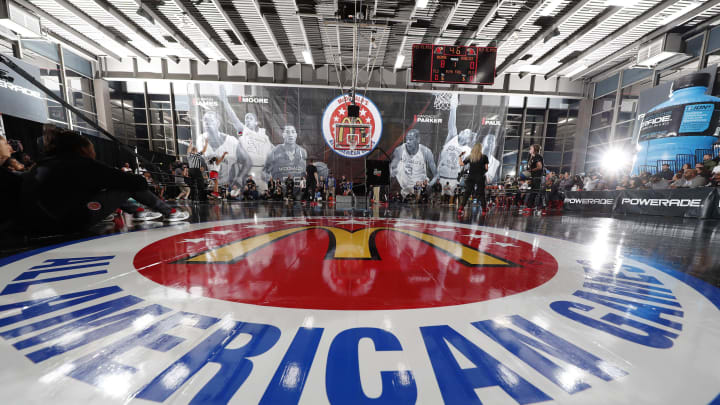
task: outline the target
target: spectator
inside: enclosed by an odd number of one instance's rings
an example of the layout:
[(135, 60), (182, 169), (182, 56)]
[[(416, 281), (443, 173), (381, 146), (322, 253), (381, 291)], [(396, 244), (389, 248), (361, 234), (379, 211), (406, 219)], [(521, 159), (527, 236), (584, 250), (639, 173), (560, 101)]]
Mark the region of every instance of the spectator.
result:
[(701, 187), (706, 185), (708, 181), (703, 177), (697, 175), (697, 171), (692, 169), (686, 169), (684, 173), (683, 178), (676, 181), (671, 184), (670, 188), (694, 188)]
[(573, 180), (568, 172), (564, 172), (562, 179), (560, 180), (559, 189), (562, 191), (570, 191), (572, 187), (573, 183)]
[(639, 189), (643, 189), (644, 185), (641, 178), (637, 176), (630, 178), (630, 182), (629, 185), (627, 189), (637, 190)]
[(122, 172), (131, 173), (133, 171), (128, 162), (126, 162), (121, 169)]
[[(655, 175), (650, 178), (649, 188), (653, 190), (664, 190), (670, 188), (670, 180), (665, 178), (662, 172)], [(666, 166), (668, 165), (663, 165)]]
[(22, 180), (21, 176), (13, 173), (8, 167), (8, 162), (12, 153), (12, 148), (4, 137), (0, 136), (0, 183), (2, 187), (3, 194), (0, 198), (0, 230), (7, 229), (17, 213), (18, 205), (18, 199), (20, 195)]
[(581, 175), (575, 175), (573, 179), (572, 188), (571, 186), (571, 191), (582, 191), (584, 185), (584, 181)]
[(703, 158), (702, 166), (703, 165), (705, 170), (709, 173), (714, 169), (714, 167), (718, 165), (718, 158), (713, 159), (711, 155), (709, 154), (705, 154)]
[(704, 177), (705, 179), (709, 179), (711, 176), (711, 171), (706, 168), (706, 166), (701, 163), (697, 163), (695, 167), (695, 169), (697, 173), (697, 175)]
[(628, 175), (624, 175), (619, 183), (616, 188), (618, 190), (622, 190), (631, 189), (630, 178)]
[(290, 175), (286, 178), (285, 182), (285, 186), (286, 192), (285, 191), (286, 201), (293, 200), (294, 198), (294, 179)]
[(442, 195), (443, 193), (443, 203), (447, 204), (449, 203), (453, 193), (451, 192), (453, 191), (451, 186), (449, 182), (445, 182), (447, 183), (443, 186)]
[(232, 190), (230, 192), (230, 200), (234, 200), (238, 201), (241, 200), (242, 194), (240, 189), (236, 184), (232, 186)]
[(659, 173), (661, 177), (665, 180), (672, 180), (674, 174), (672, 170), (670, 170), (669, 164), (664, 164), (663, 163), (661, 172)]
[(179, 190), (179, 195), (175, 198), (178, 200), (188, 200), (190, 193), (190, 187), (188, 187), (185, 180), (189, 177), (188, 168), (178, 164), (174, 172), (175, 182)]
[(244, 191), (245, 198), (248, 200), (258, 200), (259, 196), (255, 182), (252, 175), (250, 175), (247, 179), (245, 184)]
[(599, 180), (598, 175), (597, 173), (593, 173), (590, 177), (585, 180), (584, 189), (584, 190), (589, 191), (595, 191), (597, 186), (598, 186)]
[(330, 200), (330, 196), (334, 200), (336, 193), (336, 180), (332, 172), (330, 172), (325, 182), (326, 184), (326, 201)]
[[(134, 214), (134, 219), (142, 221), (156, 219), (163, 217), (168, 221), (177, 221), (187, 219), (190, 214), (174, 210), (154, 195), (147, 189), (147, 183), (142, 177), (111, 168), (95, 160), (95, 151), (93, 145), (85, 136), (69, 131), (63, 131), (54, 136), (46, 152), (48, 157), (40, 161), (24, 180), (22, 191), (22, 208), (21, 217), (23, 228), (39, 233), (72, 231), (84, 229), (102, 220), (119, 208)], [(127, 202), (130, 196), (136, 201), (161, 212), (151, 212)], [(64, 198), (57, 198), (60, 194)]]

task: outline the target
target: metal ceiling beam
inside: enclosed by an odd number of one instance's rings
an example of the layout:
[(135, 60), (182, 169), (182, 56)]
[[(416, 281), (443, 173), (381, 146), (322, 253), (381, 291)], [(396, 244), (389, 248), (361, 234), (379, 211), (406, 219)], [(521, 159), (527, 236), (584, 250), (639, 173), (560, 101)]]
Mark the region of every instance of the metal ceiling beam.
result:
[(66, 0), (55, 0), (56, 3), (107, 37), (112, 40), (118, 43), (121, 47), (125, 48), (138, 57), (147, 61), (150, 61), (150, 57), (140, 50), (111, 31), (74, 5)]
[[(54, 16), (34, 5), (28, 1), (22, 0), (14, 0), (19, 4), (42, 18), (63, 29), (82, 41), (103, 52), (108, 56), (119, 61), (123, 58), (114, 52), (78, 31), (74, 28), (64, 23)], [(64, 40), (68, 41), (70, 40), (65, 38)]]
[[(571, 60), (557, 67), (546, 74), (546, 77), (550, 77), (568, 69), (570, 67), (596, 51), (608, 45), (615, 40), (666, 9), (677, 2), (674, 0), (666, 0), (644, 13), (636, 19), (625, 25), (578, 55)], [(713, 7), (720, 4), (720, 0), (709, 0), (698, 7), (644, 36), (638, 40), (613, 53), (616, 54), (622, 54), (647, 41), (651, 38), (664, 34)], [(593, 64), (586, 69), (578, 72), (581, 76), (586, 72), (610, 62), (604, 59)]]
[(248, 42), (247, 37), (238, 28), (232, 21), (230, 17), (222, 6), (219, 0), (211, 0), (227, 24), (238, 39), (242, 45), (250, 55), (253, 60), (256, 64), (260, 65), (260, 61), (257, 55), (250, 46)]
[(276, 38), (268, 23), (268, 22), (262, 11), (258, 0), (252, 0), (252, 3), (263, 24), (264, 27), (275, 47), (283, 63), (286, 68), (288, 67), (288, 63), (287, 59), (282, 51)]
[(179, 31), (171, 21), (161, 13), (153, 7), (145, 3), (141, 0), (135, 0), (136, 4), (154, 19), (155, 23), (159, 25), (170, 35), (174, 37), (176, 41), (195, 56), (198, 60), (204, 64), (208, 64), (209, 58), (192, 43), (183, 33)]
[(46, 28), (47, 35), (53, 40), (72, 50), (73, 52), (81, 54), (87, 58), (96, 61), (98, 60), (98, 57), (89, 51), (84, 49), (77, 44), (64, 38), (58, 34)]
[(544, 3), (542, 0), (540, 0), (525, 14), (521, 17), (517, 24), (515, 24), (512, 30), (505, 32), (501, 37), (496, 37), (494, 41), (498, 44), (498, 47), (504, 45), (513, 32), (521, 30), (524, 25), (528, 23), (531, 18), (537, 13)]
[(445, 32), (452, 21), (452, 20), (458, 9), (462, 3), (462, 0), (457, 0), (456, 4), (453, 7), (447, 17), (440, 30), (438, 34), (438, 37), (435, 39), (434, 44), (437, 45), (442, 38), (441, 39), (442, 36)]
[[(587, 24), (579, 30), (575, 32), (557, 45), (551, 50), (530, 64), (535, 65), (541, 65), (560, 52), (571, 46), (576, 42), (592, 31), (600, 26), (603, 22), (616, 15), (620, 11), (622, 10), (622, 7), (608, 7), (600, 14), (594, 18)], [(520, 73), (521, 78), (525, 76), (527, 72)]]
[(190, 20), (215, 50), (225, 59), (233, 64), (237, 63), (239, 59), (231, 52), (225, 50), (220, 42), (213, 37), (212, 33), (208, 31), (189, 9), (184, 5), (183, 0), (172, 0), (178, 7)]
[[(301, 31), (304, 41), (306, 49), (312, 55), (312, 51), (308, 37), (306, 31), (302, 17), (300, 13), (298, 2), (299, 1), (295, 0), (294, 2), (296, 14)], [(315, 56), (312, 57), (313, 64), (312, 65), (315, 69)]]
[(487, 14), (483, 18), (476, 29), (471, 35), (471, 39), (466, 40), (465, 45), (468, 46), (472, 44), (483, 29), (488, 25), (499, 9), (506, 0), (498, 0), (491, 8)]
[[(395, 58), (396, 60), (398, 55), (402, 54), (404, 48), (406, 43), (408, 34), (412, 24), (412, 22), (408, 22), (406, 26), (401, 43)], [(408, 19), (410, 21), (412, 21), (418, 9), (417, 5), (417, 1), (414, 6)], [(393, 62), (393, 71), (394, 73), (397, 69), (395, 66), (395, 62)]]
[(106, 0), (91, 0), (122, 24), (129, 30), (135, 32), (140, 37), (147, 42), (158, 48), (164, 48), (165, 46), (146, 31), (122, 12)]
[(560, 26), (573, 16), (589, 3), (592, 0), (578, 0), (569, 11), (555, 18), (554, 23), (550, 26), (535, 35), (533, 39), (525, 43), (514, 53), (504, 60), (502, 64), (496, 69), (496, 75), (500, 75), (506, 71), (509, 67), (515, 63), (528, 52), (537, 46), (553, 31), (560, 28)]

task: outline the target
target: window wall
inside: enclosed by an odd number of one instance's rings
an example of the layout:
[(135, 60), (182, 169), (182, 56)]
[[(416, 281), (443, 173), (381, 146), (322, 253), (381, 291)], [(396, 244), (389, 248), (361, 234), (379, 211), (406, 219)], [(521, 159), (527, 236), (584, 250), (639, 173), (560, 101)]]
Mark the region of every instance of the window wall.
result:
[[(588, 172), (599, 167), (604, 154), (611, 148), (625, 151), (629, 154), (635, 154), (635, 146), (632, 140), (637, 120), (637, 111), (639, 95), (652, 87), (675, 80), (683, 76), (710, 66), (720, 64), (720, 25), (685, 40), (685, 54), (690, 56), (675, 65), (658, 70), (633, 68), (625, 70), (595, 84), (592, 112), (584, 170)], [(703, 52), (703, 43), (707, 42), (705, 52)]]

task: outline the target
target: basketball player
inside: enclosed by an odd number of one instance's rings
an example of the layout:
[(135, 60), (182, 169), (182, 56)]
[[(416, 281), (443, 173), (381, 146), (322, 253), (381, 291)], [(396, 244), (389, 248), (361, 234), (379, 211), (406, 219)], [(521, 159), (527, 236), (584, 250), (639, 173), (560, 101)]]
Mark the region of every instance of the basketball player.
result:
[(301, 178), (305, 173), (306, 167), (307, 151), (296, 143), (297, 137), (297, 133), (294, 125), (286, 125), (282, 133), (284, 142), (274, 147), (266, 157), (263, 172), (264, 178), (284, 178), (291, 176), (294, 178)]
[(438, 165), (438, 175), (439, 179), (443, 184), (450, 183), (450, 189), (454, 189), (458, 183), (458, 174), (462, 171), (463, 167), (460, 163), (459, 155), (464, 154), (468, 156), (476, 139), (476, 134), (469, 129), (465, 129), (458, 135), (456, 124), (456, 115), (458, 103), (458, 95), (454, 92), (450, 100), (450, 110), (448, 122), (448, 134), (439, 158)]
[[(220, 98), (222, 102), (228, 118), (239, 136), (240, 143), (250, 158), (250, 171), (257, 175), (262, 172), (267, 156), (273, 148), (273, 145), (267, 136), (264, 128), (259, 128), (257, 117), (254, 113), (250, 112), (246, 113), (244, 119), (244, 123), (240, 121), (237, 115), (228, 101), (225, 91), (224, 86), (220, 85)], [(267, 188), (266, 182), (258, 175), (258, 181), (257, 184), (258, 190), (263, 191)], [(247, 163), (243, 162), (243, 165)]]
[(413, 193), (416, 182), (423, 182), (428, 179), (427, 172), (429, 168), (432, 178), (429, 184), (431, 187), (437, 180), (437, 170), (432, 152), (427, 146), (419, 144), (419, 139), (420, 135), (418, 129), (412, 129), (405, 135), (405, 143), (396, 149), (393, 153), (390, 168), (390, 173), (391, 177), (395, 177), (401, 188), (401, 193), (404, 198)]
[(194, 141), (198, 150), (202, 148), (207, 140), (207, 149), (204, 156), (208, 160), (214, 157), (219, 160), (226, 152), (227, 154), (220, 164), (218, 180), (219, 184), (232, 186), (235, 185), (242, 187), (250, 169), (250, 158), (236, 137), (219, 132), (219, 121), (216, 111), (210, 110), (203, 115), (202, 123), (204, 132)]

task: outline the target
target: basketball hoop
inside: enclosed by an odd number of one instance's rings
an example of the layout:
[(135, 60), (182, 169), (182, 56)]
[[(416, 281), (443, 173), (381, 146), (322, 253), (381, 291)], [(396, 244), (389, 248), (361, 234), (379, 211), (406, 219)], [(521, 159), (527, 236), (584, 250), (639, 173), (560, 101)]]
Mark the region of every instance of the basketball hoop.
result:
[(334, 145), (334, 150), (346, 150), (354, 153), (356, 151), (371, 151), (373, 146), (371, 139), (370, 132), (372, 128), (370, 124), (360, 123), (335, 123), (335, 129), (336, 137)]
[(451, 92), (444, 91), (442, 92), (435, 92), (434, 95), (435, 97), (433, 106), (437, 110), (450, 110), (453, 93)]

